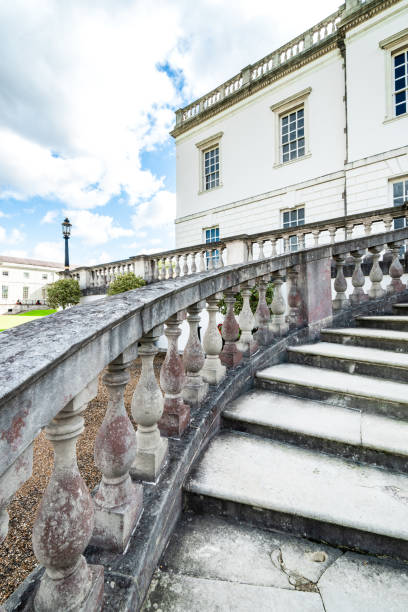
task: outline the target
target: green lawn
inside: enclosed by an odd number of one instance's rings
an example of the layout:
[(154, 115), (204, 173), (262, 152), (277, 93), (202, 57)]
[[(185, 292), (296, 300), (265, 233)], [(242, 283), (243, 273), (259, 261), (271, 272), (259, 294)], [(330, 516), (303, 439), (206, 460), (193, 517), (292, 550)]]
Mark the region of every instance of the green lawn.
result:
[(27, 312), (21, 313), (20, 312), (18, 316), (43, 316), (55, 313), (58, 310), (54, 309), (49, 309), (47, 310), (32, 310)]
[[(17, 315), (0, 315), (0, 332), (31, 321), (37, 320), (39, 316), (46, 316), (52, 314), (56, 312), (56, 310), (51, 309), (47, 310), (35, 310), (25, 313), (21, 313)], [(24, 318), (21, 317), (24, 316)]]

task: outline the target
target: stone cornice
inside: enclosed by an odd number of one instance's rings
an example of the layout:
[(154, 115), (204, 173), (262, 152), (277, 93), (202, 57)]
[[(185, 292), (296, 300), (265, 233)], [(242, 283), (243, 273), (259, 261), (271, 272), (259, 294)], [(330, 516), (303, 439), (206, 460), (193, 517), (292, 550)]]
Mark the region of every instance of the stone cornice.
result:
[(357, 26), (402, 0), (373, 0), (352, 12), (348, 15), (343, 13), (342, 19), (338, 26), (337, 31), (327, 37), (319, 43), (305, 50), (288, 61), (267, 73), (255, 81), (250, 81), (235, 92), (206, 109), (201, 110), (201, 112), (187, 121), (176, 126), (169, 134), (175, 138), (222, 112), (242, 101), (278, 80), (312, 62), (333, 50), (338, 48), (341, 53), (344, 48), (344, 39), (347, 32)]

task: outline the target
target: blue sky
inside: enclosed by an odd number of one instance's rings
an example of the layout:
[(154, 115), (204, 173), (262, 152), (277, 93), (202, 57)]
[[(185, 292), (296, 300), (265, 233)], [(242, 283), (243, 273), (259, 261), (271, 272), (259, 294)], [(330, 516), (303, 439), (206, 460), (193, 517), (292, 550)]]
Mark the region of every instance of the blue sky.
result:
[(118, 259), (139, 253), (173, 248), (176, 197), (174, 145), (169, 133), (174, 121), (174, 110), (210, 90), (248, 64), (260, 58), (336, 10), (339, 2), (320, 0), (306, 4), (302, 0), (274, 3), (269, 0), (198, 0), (192, 5), (190, 0), (86, 0), (14, 0), (0, 3), (0, 176), (0, 253), (62, 262), (63, 250), (60, 223), (67, 214), (73, 223), (70, 245), (71, 261), (83, 265)]

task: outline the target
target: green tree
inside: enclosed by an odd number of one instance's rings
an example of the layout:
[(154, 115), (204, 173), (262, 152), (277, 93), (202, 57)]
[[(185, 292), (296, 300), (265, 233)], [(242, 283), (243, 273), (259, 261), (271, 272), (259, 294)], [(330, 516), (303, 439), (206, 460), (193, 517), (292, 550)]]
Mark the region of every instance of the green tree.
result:
[(121, 275), (116, 278), (110, 285), (108, 291), (108, 295), (115, 295), (121, 293), (144, 286), (146, 283), (144, 279), (140, 276), (136, 276), (133, 272), (129, 272)]
[(64, 310), (68, 306), (80, 303), (81, 293), (78, 281), (72, 278), (63, 278), (47, 286), (47, 301), (50, 307), (56, 309), (61, 306)]

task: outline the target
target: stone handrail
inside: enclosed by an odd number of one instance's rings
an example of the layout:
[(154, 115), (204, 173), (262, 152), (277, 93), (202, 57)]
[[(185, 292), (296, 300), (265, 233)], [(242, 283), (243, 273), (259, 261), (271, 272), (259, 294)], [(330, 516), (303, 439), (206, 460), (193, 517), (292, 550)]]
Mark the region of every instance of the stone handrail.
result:
[[(139, 255), (120, 261), (75, 269), (71, 275), (78, 278), (82, 290), (99, 288), (105, 291), (111, 282), (121, 274), (131, 271), (145, 279), (148, 283), (169, 278), (176, 278), (215, 268), (221, 268), (226, 264), (241, 263), (252, 260), (257, 256), (262, 257), (264, 249), (268, 247), (272, 256), (289, 252), (296, 248), (317, 246), (329, 242), (333, 244), (346, 236), (352, 237), (354, 228), (362, 227), (367, 236), (377, 226), (377, 231), (390, 230), (394, 219), (408, 216), (407, 206), (391, 207), (321, 221), (284, 229), (280, 228), (259, 233), (232, 236), (213, 243), (204, 243), (157, 253), (150, 255)], [(296, 236), (297, 240), (295, 246), (289, 242), (291, 236)], [(257, 245), (258, 253), (255, 253), (254, 245)]]
[[(6, 507), (13, 494), (31, 475), (33, 441), (43, 426), (54, 448), (54, 469), (33, 527), (33, 549), (38, 560), (46, 569), (35, 592), (35, 610), (100, 610), (103, 593), (104, 566), (87, 564), (83, 553), (89, 541), (96, 548), (120, 554), (125, 551), (143, 509), (143, 481), (155, 483), (165, 467), (169, 450), (167, 437), (181, 437), (190, 425), (190, 411), (200, 405), (208, 392), (223, 380), (226, 370), (234, 368), (257, 352), (259, 346), (267, 346), (293, 330), (306, 327), (317, 330), (331, 322), (333, 314), (364, 302), (405, 291), (399, 254), (401, 246), (408, 237), (408, 227), (265, 258), (161, 281), (136, 290), (71, 309), (2, 333), (0, 340), (0, 542), (6, 537), (8, 520)], [(108, 408), (95, 442), (95, 461), (102, 473), (102, 480), (93, 499), (79, 473), (76, 461), (76, 441), (84, 427), (82, 414), (90, 400), (96, 395), (98, 378), (102, 371), (108, 397)], [(138, 354), (142, 359), (142, 373), (133, 395), (132, 413), (138, 428), (135, 432), (124, 408), (123, 395), (129, 379), (128, 367)], [(156, 382), (152, 365), (164, 324), (168, 345), (160, 376), (161, 390)], [(367, 248), (372, 256), (369, 293), (364, 293), (365, 278), (360, 264)], [(186, 317), (190, 328), (189, 338), (182, 358), (177, 350), (181, 323)], [(392, 252), (389, 286), (383, 287), (383, 270), (379, 260), (382, 252)], [(223, 345), (216, 321), (217, 303), (224, 293), (227, 310), (222, 327)], [(352, 293), (348, 295), (342, 267), (350, 254), (353, 262)], [(201, 343), (196, 329), (206, 301), (209, 323)], [(249, 305), (251, 290), (256, 284), (259, 294), (258, 306), (254, 316)], [(237, 320), (234, 314), (235, 295), (240, 289), (243, 297), (243, 308)], [(275, 287), (270, 309), (265, 300), (266, 288), (272, 278)], [(332, 301), (331, 265), (333, 257), (336, 264), (335, 297)]]

